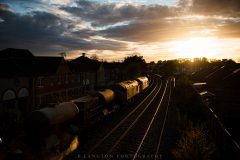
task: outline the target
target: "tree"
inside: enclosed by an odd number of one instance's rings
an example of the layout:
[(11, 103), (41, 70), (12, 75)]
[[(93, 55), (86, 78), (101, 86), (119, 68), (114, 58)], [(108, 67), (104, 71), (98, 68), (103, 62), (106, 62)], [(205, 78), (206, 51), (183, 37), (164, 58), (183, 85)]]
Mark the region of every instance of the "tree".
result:
[(177, 67), (177, 63), (179, 63), (175, 60), (168, 60), (167, 62), (166, 60), (160, 69), (163, 70), (161, 71), (167, 75), (172, 75), (175, 71), (176, 73)]
[(91, 55), (90, 59), (94, 60), (95, 61), (99, 61), (99, 57), (95, 54)]
[(206, 127), (203, 125), (199, 125), (193, 126), (193, 124), (191, 122), (184, 131), (182, 136), (179, 140), (177, 144), (177, 149), (173, 150), (172, 152), (175, 158), (179, 160), (208, 160), (215, 150), (215, 144), (211, 141), (207, 135)]
[(136, 63), (145, 64), (145, 62), (146, 64), (145, 59), (143, 59), (143, 56), (142, 56), (135, 55), (131, 56), (124, 58), (124, 62), (122, 62), (126, 64), (131, 63)]
[(161, 60), (160, 59), (157, 63), (157, 65), (161, 65), (163, 61)]
[(67, 53), (66, 52), (62, 52), (58, 54), (62, 57), (66, 57), (67, 55)]
[(126, 76), (130, 78), (135, 78), (142, 75), (143, 71), (144, 73), (146, 69), (146, 63), (142, 56), (133, 55), (133, 56), (126, 57), (123, 62), (124, 68), (125, 68)]
[(226, 60), (225, 64), (226, 62), (226, 65), (232, 66), (230, 65), (235, 65), (237, 63), (233, 60), (231, 59), (227, 59), (229, 60)]
[(148, 64), (153, 65), (155, 65), (155, 63), (156, 62), (152, 61)]

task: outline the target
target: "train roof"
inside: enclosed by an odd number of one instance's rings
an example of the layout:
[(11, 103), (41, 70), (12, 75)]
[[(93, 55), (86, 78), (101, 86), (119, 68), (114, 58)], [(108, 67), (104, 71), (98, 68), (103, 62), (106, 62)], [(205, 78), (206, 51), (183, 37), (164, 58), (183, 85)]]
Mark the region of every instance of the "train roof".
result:
[(199, 96), (208, 97), (214, 97), (216, 95), (208, 91), (204, 91), (199, 93), (201, 95)]
[(138, 86), (138, 82), (135, 80), (127, 80), (129, 81), (124, 81), (117, 84), (118, 85), (125, 89), (128, 89), (134, 86)]
[(91, 101), (93, 98), (92, 96), (88, 95), (75, 99), (71, 100), (71, 102), (76, 103), (83, 103)]
[(102, 99), (103, 99), (106, 104), (107, 104), (113, 101), (114, 99), (114, 91), (110, 89), (104, 89), (106, 90), (98, 91), (98, 93)]
[(79, 113), (79, 109), (78, 108), (74, 103), (70, 102), (64, 102), (59, 104), (54, 107), (48, 107), (33, 111), (30, 115), (29, 117), (30, 119), (30, 126), (36, 128), (41, 129), (45, 128), (46, 130), (50, 125), (59, 124), (65, 122), (73, 118)]
[(139, 77), (135, 79), (138, 80), (142, 82), (144, 81), (148, 81), (148, 78), (146, 77)]

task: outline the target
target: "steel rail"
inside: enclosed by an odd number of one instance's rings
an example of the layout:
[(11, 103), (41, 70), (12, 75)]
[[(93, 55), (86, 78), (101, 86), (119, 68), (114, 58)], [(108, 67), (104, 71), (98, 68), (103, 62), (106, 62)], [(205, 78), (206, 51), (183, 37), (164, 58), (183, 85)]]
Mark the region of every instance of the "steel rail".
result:
[[(170, 102), (172, 91), (172, 86), (170, 82), (170, 92), (168, 98), (168, 102), (164, 118), (164, 120), (160, 135), (159, 139), (158, 140), (158, 145), (156, 150), (155, 155), (158, 155), (160, 149), (162, 137), (163, 136), (163, 132), (165, 128), (166, 121), (168, 114), (168, 113)], [(155, 158), (156, 160), (156, 157)]]
[[(149, 95), (145, 97), (143, 101), (139, 104), (126, 116), (114, 127), (111, 131), (98, 142), (88, 151), (88, 154), (92, 153), (95, 149), (99, 147), (110, 135), (120, 127), (120, 125), (122, 125), (129, 117), (135, 113), (135, 110), (136, 112), (138, 108), (139, 109), (144, 102), (146, 102), (149, 97), (153, 94), (157, 87), (157, 85), (153, 88), (153, 90), (148, 94)], [(158, 82), (156, 82), (157, 83), (158, 85)]]
[(161, 89), (162, 85), (162, 82), (161, 85), (158, 90), (157, 92), (148, 104), (144, 109), (138, 116), (130, 126), (129, 126), (127, 130), (125, 130), (125, 131), (110, 149), (111, 150), (108, 150), (107, 154), (111, 153), (114, 149), (119, 143), (127, 134), (127, 132), (128, 134), (131, 128), (132, 130), (132, 128), (142, 116), (153, 101), (155, 98), (159, 93)]
[(158, 104), (158, 105), (154, 113), (153, 117), (150, 122), (147, 129), (146, 130), (146, 131), (136, 151), (133, 157), (133, 160), (135, 160), (137, 157), (137, 155), (142, 146), (144, 141), (146, 137), (149, 132), (150, 129), (152, 125), (159, 110), (165, 96), (167, 87), (168, 85), (168, 81), (167, 81), (163, 94), (159, 103)]

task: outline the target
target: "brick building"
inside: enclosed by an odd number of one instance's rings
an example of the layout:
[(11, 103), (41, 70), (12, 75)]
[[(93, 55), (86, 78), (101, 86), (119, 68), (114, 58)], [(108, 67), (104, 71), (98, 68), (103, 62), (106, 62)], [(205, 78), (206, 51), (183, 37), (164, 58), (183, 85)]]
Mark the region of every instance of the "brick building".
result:
[(84, 90), (90, 90), (90, 91), (94, 90), (99, 87), (102, 87), (106, 85), (105, 76), (105, 69), (103, 63), (91, 59), (85, 56), (85, 53), (83, 53), (83, 55), (69, 62), (69, 65), (73, 73), (79, 76), (82, 76), (83, 78), (83, 86), (85, 86)]
[(82, 94), (82, 80), (83, 76), (74, 74), (71, 71), (68, 64), (63, 57), (36, 57), (35, 60), (35, 72), (33, 76), (33, 96), (34, 100), (33, 101), (35, 105), (35, 106), (44, 107), (49, 104), (52, 104), (61, 102), (69, 100), (78, 97)]
[(21, 49), (7, 49), (0, 51), (0, 68), (1, 72), (0, 79), (0, 114), (5, 112), (7, 109), (16, 112), (16, 117), (20, 117), (36, 109), (61, 102), (70, 100), (81, 96), (93, 90), (114, 84), (114, 83), (123, 79), (124, 75), (121, 69), (122, 64), (118, 63), (112, 63), (100, 62), (87, 58), (84, 54), (72, 61), (67, 61), (62, 57), (52, 57), (34, 56), (30, 51)]

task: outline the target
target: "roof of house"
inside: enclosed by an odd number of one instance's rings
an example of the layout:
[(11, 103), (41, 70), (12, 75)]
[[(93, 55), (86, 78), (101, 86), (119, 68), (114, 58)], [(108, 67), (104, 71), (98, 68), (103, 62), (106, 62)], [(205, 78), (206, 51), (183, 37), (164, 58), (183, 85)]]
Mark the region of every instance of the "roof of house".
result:
[(59, 66), (64, 59), (63, 57), (39, 57), (41, 56), (36, 57), (29, 51), (28, 50), (16, 49), (7, 49), (0, 51), (0, 77), (6, 77), (27, 76), (35, 76), (48, 75), (55, 74), (58, 70)]
[(74, 62), (85, 63), (98, 62), (85, 56), (81, 56), (71, 61)]
[(99, 68), (101, 64), (100, 62), (92, 62), (88, 63), (74, 62), (70, 62), (68, 63), (71, 71), (76, 73), (77, 72), (97, 72), (97, 71)]
[(116, 68), (120, 69), (123, 68), (123, 63), (117, 62), (105, 62), (103, 63), (104, 67), (104, 68), (108, 69), (112, 69)]
[(207, 82), (208, 85), (217, 85), (233, 87), (237, 87), (239, 88), (240, 70), (240, 64), (236, 63), (229, 63), (225, 62), (227, 63), (222, 63), (222, 64), (217, 66), (213, 66), (207, 67), (199, 71), (194, 75), (193, 74), (193, 79), (200, 80)]
[(33, 75), (47, 75), (56, 74), (56, 73), (58, 70), (59, 66), (62, 62), (63, 60), (64, 62), (64, 58), (62, 57), (36, 57), (34, 60), (33, 66), (34, 70), (32, 71), (34, 71)]
[(0, 77), (6, 77), (25, 76), (36, 76), (47, 75), (56, 74), (57, 71), (59, 66), (63, 59), (62, 57), (35, 57), (33, 58), (8, 58), (0, 59), (0, 73), (1, 73)]
[(93, 60), (85, 56), (81, 56), (69, 62), (69, 66), (71, 71), (74, 72), (96, 72), (100, 66), (101, 64), (102, 63), (95, 60)]
[[(0, 73), (1, 73), (0, 77), (4, 77), (27, 76), (37, 76), (52, 75), (57, 73), (60, 64), (64, 61), (64, 57), (56, 57), (38, 56), (34, 56), (29, 50), (8, 48), (1, 51), (0, 52)], [(123, 64), (115, 62), (110, 63), (93, 60), (83, 55), (67, 63), (67, 64), (69, 68), (72, 72), (89, 72), (96, 73), (102, 64), (104, 68), (110, 70), (116, 68), (121, 68)]]
[(0, 58), (18, 58), (16, 57), (21, 58), (34, 58), (34, 56), (29, 50), (25, 49), (21, 49), (7, 48), (8, 49), (1, 50), (0, 53)]

